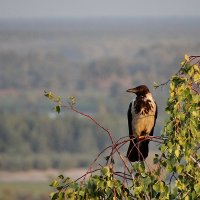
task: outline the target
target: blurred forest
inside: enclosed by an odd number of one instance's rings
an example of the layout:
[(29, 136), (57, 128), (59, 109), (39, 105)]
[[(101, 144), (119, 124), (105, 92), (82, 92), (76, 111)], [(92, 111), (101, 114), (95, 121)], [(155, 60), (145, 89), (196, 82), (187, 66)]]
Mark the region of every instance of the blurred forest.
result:
[(86, 20), (20, 21), (0, 21), (0, 147), (0, 170), (19, 170), (55, 168), (60, 169), (66, 169), (74, 167), (86, 167), (91, 162), (98, 151), (106, 147), (109, 143), (107, 136), (88, 120), (66, 110), (59, 115), (55, 114), (50, 103), (43, 95), (43, 90), (50, 90), (63, 97), (67, 97), (71, 95), (76, 96), (78, 101), (77, 108), (92, 115), (107, 128), (111, 130), (115, 138), (128, 135), (126, 115), (128, 104), (132, 97), (125, 92), (127, 88), (143, 84), (148, 85), (153, 93), (159, 107), (159, 113), (155, 133), (159, 135), (165, 119), (164, 109), (167, 96), (167, 88), (160, 90), (153, 90), (153, 82), (164, 82), (176, 71), (184, 54), (200, 55), (200, 32), (199, 19), (161, 19), (136, 19)]

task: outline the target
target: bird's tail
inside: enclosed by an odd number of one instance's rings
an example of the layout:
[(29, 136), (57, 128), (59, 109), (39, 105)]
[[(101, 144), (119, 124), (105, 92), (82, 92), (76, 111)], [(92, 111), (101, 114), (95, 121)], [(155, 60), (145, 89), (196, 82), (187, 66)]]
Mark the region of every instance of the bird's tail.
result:
[(149, 140), (147, 140), (139, 142), (138, 141), (137, 139), (132, 140), (134, 141), (130, 141), (129, 147), (127, 152), (127, 156), (129, 160), (129, 161), (133, 162), (137, 161), (141, 161), (145, 160), (148, 155), (149, 150), (148, 143), (149, 145)]

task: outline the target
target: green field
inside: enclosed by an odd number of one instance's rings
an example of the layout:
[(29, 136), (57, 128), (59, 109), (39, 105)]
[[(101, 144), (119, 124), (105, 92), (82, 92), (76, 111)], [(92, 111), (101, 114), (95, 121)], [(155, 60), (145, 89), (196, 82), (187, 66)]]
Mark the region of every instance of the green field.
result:
[(49, 182), (7, 182), (9, 183), (4, 182), (0, 182), (0, 200), (45, 200), (49, 199), (50, 186), (49, 188), (48, 183)]

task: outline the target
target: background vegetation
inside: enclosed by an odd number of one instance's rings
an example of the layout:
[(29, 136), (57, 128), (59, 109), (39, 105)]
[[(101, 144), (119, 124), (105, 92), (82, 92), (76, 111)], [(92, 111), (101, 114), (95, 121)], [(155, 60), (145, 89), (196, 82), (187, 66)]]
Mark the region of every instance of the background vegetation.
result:
[[(75, 95), (78, 100), (78, 108), (97, 117), (118, 136), (127, 136), (126, 110), (131, 97), (124, 91), (130, 87), (140, 84), (147, 84), (154, 94), (159, 106), (159, 116), (155, 132), (159, 135), (164, 119), (164, 107), (167, 97), (166, 90), (155, 92), (152, 87), (154, 81), (160, 83), (176, 71), (176, 67), (185, 51), (197, 54), (200, 48), (199, 29), (194, 18), (188, 21), (178, 20), (167, 20), (161, 21), (154, 19), (149, 26), (148, 20), (140, 20), (141, 24), (136, 20), (108, 20), (103, 24), (101, 20), (50, 21), (1, 22), (0, 35), (0, 107), (1, 113), (0, 128), (0, 169), (13, 170), (36, 168), (86, 166), (95, 153), (107, 145), (106, 140), (102, 134), (94, 135), (94, 127), (89, 125), (84, 119), (65, 113), (58, 117), (53, 114), (49, 108), (50, 104), (43, 97), (44, 89), (56, 91), (59, 95), (64, 96)], [(67, 164), (67, 156), (73, 154), (74, 161)], [(56, 153), (64, 155), (55, 165)], [(82, 138), (88, 138), (83, 143)], [(89, 147), (91, 154), (88, 155)], [(83, 157), (88, 159), (83, 161)]]
[[(153, 90), (153, 82), (162, 82), (175, 73), (184, 53), (200, 55), (199, 25), (197, 26), (199, 19), (134, 19), (115, 20), (90, 20), (20, 21), (0, 21), (0, 133), (0, 170), (16, 171), (21, 170), (26, 171), (32, 169), (42, 170), (52, 168), (63, 170), (75, 167), (86, 167), (100, 151), (108, 145), (107, 137), (102, 132), (84, 118), (65, 111), (58, 116), (50, 109), (52, 105), (43, 96), (44, 89), (55, 91), (61, 96), (75, 95), (78, 101), (77, 108), (82, 111), (90, 114), (115, 133), (113, 137), (117, 138), (128, 135), (127, 122), (126, 118), (127, 106), (132, 97), (125, 92), (127, 88), (140, 84), (148, 84), (159, 106), (159, 115), (156, 125), (155, 135), (160, 135), (166, 116), (164, 110), (168, 95), (167, 89)], [(16, 198), (21, 195), (18, 190), (14, 192)], [(5, 191), (12, 193), (14, 186)], [(150, 148), (156, 150), (157, 146), (153, 144)], [(0, 189), (4, 188), (2, 184)]]

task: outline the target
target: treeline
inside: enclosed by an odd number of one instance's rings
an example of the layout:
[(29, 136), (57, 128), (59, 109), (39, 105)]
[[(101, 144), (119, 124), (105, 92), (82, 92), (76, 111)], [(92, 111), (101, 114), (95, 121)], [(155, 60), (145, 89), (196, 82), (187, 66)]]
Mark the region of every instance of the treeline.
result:
[[(123, 81), (127, 80), (133, 84), (137, 84), (144, 79), (146, 84), (152, 83), (155, 78), (159, 81), (170, 75), (175, 71), (174, 67), (180, 59), (180, 55), (184, 55), (186, 48), (191, 48), (196, 54), (199, 50), (199, 45), (196, 41), (198, 38), (197, 34), (191, 29), (189, 34), (186, 32), (178, 33), (177, 27), (169, 28), (172, 32), (166, 33), (165, 29), (161, 30), (159, 24), (149, 24), (144, 21), (144, 27), (148, 27), (150, 36), (143, 30), (143, 26), (134, 23), (123, 27), (123, 24), (114, 23), (121, 31), (117, 32), (111, 31), (109, 26), (102, 27), (98, 28), (98, 24), (91, 27), (89, 34), (84, 27), (87, 25), (87, 20), (80, 28), (75, 22), (74, 27), (77, 27), (79, 31), (73, 29), (70, 24), (61, 23), (56, 28), (54, 23), (46, 24), (49, 29), (43, 29), (40, 23), (34, 25), (34, 30), (29, 26), (22, 28), (15, 26), (10, 30), (12, 24), (5, 24), (0, 29), (0, 89), (6, 89), (10, 88), (21, 89), (52, 88), (57, 88), (67, 90), (78, 90), (85, 91), (89, 86), (91, 89), (98, 88), (105, 88), (102, 82), (108, 83), (106, 89), (110, 89), (115, 84), (124, 85)], [(189, 25), (180, 19), (183, 27), (187, 27)], [(200, 27), (193, 26), (194, 30)], [(95, 27), (97, 31), (93, 30)]]
[[(161, 77), (166, 77), (170, 72), (164, 68), (166, 64), (172, 66), (172, 64), (164, 62), (161, 66), (161, 57), (154, 58), (154, 62), (148, 61), (147, 57), (151, 60), (153, 60), (151, 46), (149, 52), (144, 55), (140, 53), (141, 49), (135, 57), (134, 61), (125, 62), (123, 58), (112, 57), (108, 58), (104, 57), (100, 59), (85, 62), (84, 60), (80, 61), (72, 61), (66, 58), (63, 54), (59, 54), (60, 48), (56, 49), (54, 53), (44, 49), (25, 52), (22, 53), (17, 51), (12, 50), (0, 51), (0, 89), (27, 89), (56, 88), (62, 90), (75, 90), (84, 91), (88, 88), (92, 89), (103, 89), (107, 91), (112, 90), (113, 85), (116, 84), (123, 86), (127, 85), (127, 81), (135, 85), (143, 79), (148, 83), (157, 75)], [(159, 69), (155, 70), (156, 63), (159, 63)], [(159, 47), (155, 52), (159, 51)], [(145, 71), (145, 73), (141, 73), (141, 71)], [(108, 86), (105, 88), (105, 83)]]
[[(52, 113), (48, 115), (44, 115), (33, 113), (29, 113), (29, 115), (23, 115), (15, 114), (11, 115), (4, 114), (0, 116), (0, 169), (9, 170), (29, 169), (33, 168), (37, 169), (56, 168), (85, 167), (90, 163), (99, 150), (103, 150), (106, 146), (110, 144), (108, 137), (103, 131), (99, 129), (89, 120), (70, 113), (70, 115), (64, 115), (54, 116)], [(122, 119), (113, 116), (109, 123), (109, 127), (113, 132), (115, 137), (119, 137), (125, 133), (126, 133), (126, 125), (119, 121)], [(106, 126), (107, 119), (100, 116), (96, 117)], [(121, 124), (121, 127), (117, 130), (116, 123)]]

